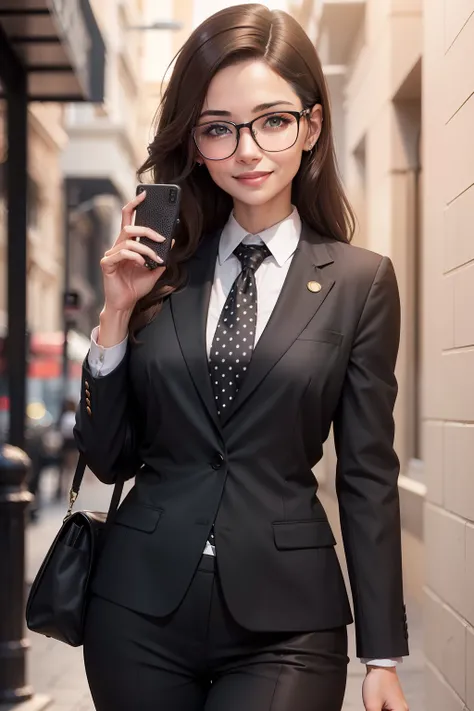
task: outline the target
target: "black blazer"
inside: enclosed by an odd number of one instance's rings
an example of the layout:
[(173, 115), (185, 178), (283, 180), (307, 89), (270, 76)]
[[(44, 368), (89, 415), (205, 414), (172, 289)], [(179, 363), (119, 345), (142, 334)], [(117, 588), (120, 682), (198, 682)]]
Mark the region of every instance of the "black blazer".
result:
[[(105, 377), (93, 378), (86, 361), (75, 438), (91, 469), (104, 483), (112, 483), (120, 470), (137, 481), (117, 513), (93, 582), (93, 591), (132, 609), (159, 617), (170, 613), (180, 604), (196, 568), (214, 521), (218, 567), (226, 602), (236, 621), (249, 630), (305, 632), (345, 625), (353, 620), (335, 548), (335, 540), (318, 494), (312, 469), (322, 456), (323, 444), (334, 421), (337, 456), (337, 487), (341, 520), (355, 610), (358, 656), (377, 658), (407, 655), (407, 633), (402, 587), (401, 542), (397, 479), (400, 466), (393, 448), (394, 426), (392, 412), (397, 390), (394, 371), (399, 339), (399, 297), (392, 264), (388, 258), (318, 235), (305, 226), (272, 317), (257, 344), (240, 392), (222, 420), (217, 417), (208, 369), (205, 340), (207, 312), (220, 234), (206, 237), (188, 264), (188, 285), (167, 299), (159, 316), (139, 333), (139, 345), (130, 346), (122, 365)], [(318, 281), (321, 291), (309, 291), (307, 283)]]

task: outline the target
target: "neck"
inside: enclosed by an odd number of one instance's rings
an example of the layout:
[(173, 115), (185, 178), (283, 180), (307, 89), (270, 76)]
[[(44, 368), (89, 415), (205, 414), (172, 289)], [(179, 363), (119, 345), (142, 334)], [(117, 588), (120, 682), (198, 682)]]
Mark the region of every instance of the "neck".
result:
[(257, 234), (265, 230), (282, 221), (292, 213), (291, 198), (283, 200), (281, 195), (264, 205), (253, 206), (235, 200), (233, 213), (236, 220), (242, 228), (252, 235)]

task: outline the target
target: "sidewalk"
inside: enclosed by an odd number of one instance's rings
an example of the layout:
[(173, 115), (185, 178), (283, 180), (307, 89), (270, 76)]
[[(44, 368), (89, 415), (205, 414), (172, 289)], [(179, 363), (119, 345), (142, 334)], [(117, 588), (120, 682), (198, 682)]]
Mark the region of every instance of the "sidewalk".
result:
[[(46, 694), (52, 698), (52, 704), (47, 708), (51, 711), (95, 711), (92, 702), (83, 670), (81, 649), (76, 649), (29, 632), (31, 643), (28, 673), (28, 682), (32, 684), (36, 694)], [(410, 711), (425, 711), (423, 700), (423, 663), (421, 617), (419, 610), (408, 601), (407, 608), (410, 633), (411, 654), (400, 667), (400, 674), (409, 705)], [(31, 581), (59, 527), (65, 511), (65, 505), (47, 504), (41, 514), (38, 524), (29, 526), (27, 534), (27, 582)], [(350, 664), (344, 711), (363, 711), (361, 696), (361, 689), (365, 668), (354, 656), (353, 624), (349, 629), (350, 635)], [(111, 489), (90, 478), (85, 478), (79, 501), (80, 508), (107, 510)], [(46, 499), (51, 488), (50, 477), (45, 476)]]

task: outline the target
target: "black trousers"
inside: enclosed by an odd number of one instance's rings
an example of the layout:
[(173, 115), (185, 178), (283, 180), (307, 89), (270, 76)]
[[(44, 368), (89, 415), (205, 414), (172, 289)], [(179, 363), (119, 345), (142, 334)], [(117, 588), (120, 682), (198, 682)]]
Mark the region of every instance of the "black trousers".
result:
[(88, 612), (84, 648), (85, 667), (96, 711), (341, 711), (347, 676), (347, 632), (345, 627), (324, 631), (300, 634), (251, 632), (242, 628), (234, 621), (226, 607), (220, 586), (214, 557), (204, 556), (182, 603), (173, 614), (165, 618), (151, 617), (137, 613), (98, 596), (92, 598)]

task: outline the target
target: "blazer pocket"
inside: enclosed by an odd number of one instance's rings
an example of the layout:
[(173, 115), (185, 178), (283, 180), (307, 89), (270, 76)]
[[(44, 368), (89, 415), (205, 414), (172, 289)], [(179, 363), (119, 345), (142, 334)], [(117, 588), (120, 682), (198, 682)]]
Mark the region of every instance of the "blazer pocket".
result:
[(301, 332), (297, 340), (308, 340), (312, 341), (330, 343), (339, 346), (342, 342), (343, 338), (343, 334), (338, 332), (324, 329), (316, 330), (312, 329), (308, 327)]
[(163, 511), (162, 509), (158, 509), (131, 502), (125, 502), (123, 506), (119, 508), (114, 519), (114, 523), (146, 532), (153, 532), (156, 528)]
[(328, 520), (306, 520), (304, 521), (281, 521), (273, 522), (273, 529), (275, 545), (280, 550), (328, 547), (334, 546), (336, 542), (330, 526)]

